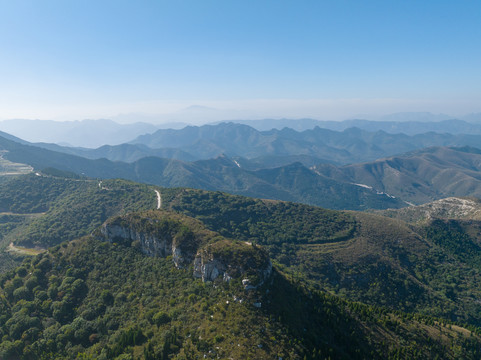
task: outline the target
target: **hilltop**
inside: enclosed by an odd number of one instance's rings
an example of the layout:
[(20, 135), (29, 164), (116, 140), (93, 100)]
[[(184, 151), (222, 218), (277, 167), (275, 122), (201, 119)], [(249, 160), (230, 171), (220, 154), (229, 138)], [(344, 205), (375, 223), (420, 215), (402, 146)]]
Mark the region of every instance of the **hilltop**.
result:
[(360, 212), (341, 212), (293, 203), (257, 200), (215, 192), (179, 189), (176, 194), (164, 197), (165, 207), (199, 219), (210, 229), (227, 237), (256, 242), (266, 247), (274, 261), (285, 271), (301, 278), (316, 289), (332, 292), (348, 299), (379, 306), (386, 306), (391, 309), (442, 317), (481, 326), (478, 314), (481, 308), (477, 300), (481, 295), (478, 291), (481, 280), (481, 248), (477, 237), (481, 223), (474, 220), (462, 222), (454, 219), (428, 222), (415, 227), (403, 221)]
[[(435, 219), (413, 226), (403, 221), (365, 213), (336, 211), (290, 202), (257, 199), (223, 193), (181, 188), (171, 189), (155, 187), (118, 180), (98, 181), (41, 176), (30, 174), (4, 184), (0, 197), (2, 245), (5, 250), (12, 241), (14, 245), (43, 248), (90, 234), (111, 217), (135, 211), (157, 208), (157, 196), (155, 190), (161, 195), (162, 209), (179, 213), (199, 220), (202, 225), (226, 238), (262, 245), (280, 270), (300, 278), (311, 287), (320, 291), (328, 291), (344, 298), (378, 306), (386, 306), (393, 311), (404, 311), (429, 315), (481, 326), (477, 314), (480, 306), (477, 302), (480, 277), (478, 265), (481, 261), (479, 243), (477, 239), (480, 223), (467, 213), (463, 219)], [(3, 252), (2, 257), (4, 269), (13, 267), (23, 255)], [(129, 218), (129, 222), (136, 222), (135, 218)]]
[(481, 202), (479, 198), (466, 198), (450, 197), (432, 202), (416, 206), (407, 207), (402, 209), (381, 211), (378, 213), (391, 217), (400, 219), (409, 222), (425, 222), (434, 219), (448, 219), (471, 220), (481, 221)]
[(481, 150), (469, 147), (458, 148), (452, 147), (433, 147), (379, 160), (368, 163), (354, 164), (341, 167), (335, 167), (331, 165), (322, 164), (312, 167), (315, 171), (334, 180), (348, 181), (389, 194), (410, 203), (417, 205), (452, 196), (459, 197), (468, 196), (481, 197)]
[[(324, 145), (334, 142), (342, 145), (343, 150), (369, 158), (370, 154), (382, 154), (395, 152), (397, 137), (411, 145), (411, 139), (405, 135), (394, 135), (366, 133), (358, 129), (349, 129), (340, 134), (324, 136), (322, 128), (300, 133), (288, 129), (273, 132), (268, 136), (244, 125), (223, 124), (213, 127), (192, 127), (181, 130), (163, 130), (161, 141), (170, 147), (182, 133), (186, 137), (174, 148), (168, 147), (152, 151), (144, 144), (130, 144), (120, 145), (118, 154), (112, 149), (103, 148), (91, 151), (110, 154), (115, 159), (126, 157), (132, 162), (113, 161), (106, 159), (87, 159), (85, 150), (78, 151), (82, 156), (74, 155), (48, 149), (62, 150), (57, 146), (43, 146), (28, 144), (0, 137), (0, 146), (3, 150), (3, 159), (23, 170), (40, 172), (52, 168), (86, 177), (97, 179), (121, 178), (164, 187), (185, 187), (209, 190), (217, 190), (253, 197), (299, 202), (334, 209), (363, 210), (397, 208), (420, 204), (451, 196), (481, 196), (480, 178), (481, 150), (471, 147), (431, 147), (369, 162), (338, 166), (334, 164)], [(193, 158), (187, 150), (191, 143), (197, 144), (195, 154), (201, 154), (202, 149), (214, 149), (211, 155), (227, 150), (216, 158), (194, 161), (185, 161), (158, 157), (175, 155), (184, 158)], [(435, 143), (448, 134), (425, 137), (427, 144)], [(457, 138), (462, 143), (470, 136), (462, 136)], [(214, 141), (216, 146), (206, 145), (205, 141)], [(230, 136), (235, 138), (234, 144), (227, 140)], [(241, 151), (242, 149), (252, 151), (250, 155)], [(217, 138), (226, 135), (220, 143)], [(75, 153), (74, 149), (69, 148), (69, 152)]]
[[(276, 266), (272, 269), (265, 251), (259, 246), (225, 238), (207, 229), (198, 221), (178, 214), (161, 211), (151, 211), (111, 218), (93, 235), (54, 247), (47, 253), (25, 260), (21, 266), (0, 278), (2, 296), (0, 309), (2, 341), (0, 345), (0, 355), (6, 359), (59, 358), (137, 359), (198, 358), (288, 358), (293, 359), (360, 358), (373, 359), (407, 357), (415, 358), (456, 357), (476, 358), (481, 344), (480, 330), (471, 326), (470, 330), (431, 317), (395, 312), (345, 300), (314, 288), (304, 281), (285, 274)], [(225, 272), (212, 277), (199, 276), (198, 270), (210, 268), (207, 264), (224, 265)], [(178, 262), (179, 247), (186, 261)], [(156, 249), (160, 252), (151, 253), (145, 249)]]

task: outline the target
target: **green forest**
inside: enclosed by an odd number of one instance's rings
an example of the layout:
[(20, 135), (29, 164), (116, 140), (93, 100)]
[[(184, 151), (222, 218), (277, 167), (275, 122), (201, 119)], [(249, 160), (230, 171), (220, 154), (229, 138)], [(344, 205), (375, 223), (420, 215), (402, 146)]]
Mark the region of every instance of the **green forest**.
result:
[[(181, 188), (168, 189), (119, 180), (100, 181), (91, 179), (62, 177), (54, 173), (47, 176), (26, 175), (2, 184), (1, 213), (2, 244), (49, 249), (34, 256), (3, 251), (0, 298), (0, 359), (178, 359), (228, 358), (339, 359), (478, 359), (481, 355), (480, 267), (479, 223), (474, 220), (436, 219), (420, 224), (410, 223), (373, 214), (330, 210), (294, 203), (250, 198), (223, 193)], [(202, 259), (205, 269), (213, 264), (230, 275), (207, 281), (193, 275), (200, 267), (194, 259)], [(260, 281), (260, 269), (272, 261), (272, 271), (264, 281)], [(152, 241), (163, 244), (162, 252), (145, 253)], [(161, 191), (162, 210), (156, 210), (157, 200), (155, 190)], [(117, 235), (105, 235), (105, 226)]]

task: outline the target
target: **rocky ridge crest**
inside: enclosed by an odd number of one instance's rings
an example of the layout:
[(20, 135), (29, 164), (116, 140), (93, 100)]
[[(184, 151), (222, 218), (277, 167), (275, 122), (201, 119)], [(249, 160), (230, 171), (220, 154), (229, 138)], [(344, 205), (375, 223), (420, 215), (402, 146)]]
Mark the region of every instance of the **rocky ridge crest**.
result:
[(229, 281), (234, 278), (243, 278), (244, 289), (253, 289), (263, 284), (270, 276), (272, 272), (272, 264), (265, 250), (258, 246), (249, 243), (226, 239), (215, 233), (204, 228), (202, 224), (193, 219), (179, 216), (163, 211), (152, 211), (148, 213), (132, 214), (116, 217), (105, 222), (97, 232), (97, 236), (100, 240), (138, 248), (143, 253), (148, 256), (166, 257), (171, 256), (174, 264), (178, 269), (193, 265), (193, 276), (205, 282), (218, 280)]

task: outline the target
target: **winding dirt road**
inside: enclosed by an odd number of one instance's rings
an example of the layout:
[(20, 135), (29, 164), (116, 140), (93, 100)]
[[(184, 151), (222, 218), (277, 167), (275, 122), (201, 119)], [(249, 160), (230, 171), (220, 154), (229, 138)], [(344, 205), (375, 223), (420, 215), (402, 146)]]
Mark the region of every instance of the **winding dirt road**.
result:
[(162, 201), (160, 192), (158, 190), (154, 190), (157, 196), (157, 209), (161, 209), (162, 205)]

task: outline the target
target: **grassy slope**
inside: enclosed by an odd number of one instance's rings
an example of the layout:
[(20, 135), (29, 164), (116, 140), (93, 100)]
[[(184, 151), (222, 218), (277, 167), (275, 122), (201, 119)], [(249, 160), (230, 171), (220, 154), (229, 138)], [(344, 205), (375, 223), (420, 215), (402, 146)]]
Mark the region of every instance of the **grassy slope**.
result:
[(0, 271), (4, 271), (19, 263), (23, 256), (17, 253), (7, 252), (10, 242), (30, 247), (46, 247), (54, 245), (66, 240), (71, 240), (90, 233), (104, 222), (110, 216), (138, 210), (155, 208), (158, 202), (152, 187), (121, 180), (104, 180), (100, 186), (98, 181), (92, 180), (37, 176), (32, 174), (15, 178), (0, 184)]
[(142, 158), (132, 163), (115, 162), (104, 159), (91, 160), (77, 156), (61, 153), (29, 145), (22, 144), (0, 137), (0, 147), (7, 150), (4, 157), (14, 162), (27, 163), (38, 171), (53, 167), (65, 171), (88, 176), (94, 178), (121, 178), (168, 187), (178, 186), (214, 190), (221, 190), (251, 196), (302, 202), (324, 207), (360, 210), (368, 208), (395, 208), (405, 206), (404, 202), (352, 184), (343, 180), (335, 180), (318, 175), (299, 163), (255, 171), (251, 171), (238, 167), (234, 161), (221, 156), (215, 159), (192, 162), (187, 162), (150, 156)]
[(382, 211), (378, 211), (379, 214), (393, 218), (399, 219), (411, 223), (421, 223), (426, 222), (432, 219), (448, 219), (471, 220), (481, 220), (481, 200), (478, 198), (468, 198), (450, 197), (421, 205), (408, 207), (401, 209), (391, 209)]
[[(446, 230), (433, 222), (416, 228), (402, 221), (364, 213), (330, 211), (298, 204), (262, 201), (218, 193), (179, 190), (177, 195), (165, 198), (165, 204), (173, 209), (198, 218), (211, 229), (229, 237), (257, 242), (267, 247), (274, 260), (286, 271), (309, 282), (310, 286), (338, 294), (346, 298), (392, 309), (442, 317), (479, 326), (481, 307), (477, 300), (481, 297), (481, 277), (479, 237), (479, 227), (476, 222), (466, 222), (459, 228)], [(460, 239), (471, 246), (452, 246)], [(446, 239), (443, 243), (438, 238)]]
[(474, 148), (456, 148), (434, 147), (375, 161), (369, 163), (355, 164), (333, 169), (332, 165), (319, 165), (317, 169), (320, 173), (332, 175), (334, 179), (346, 181), (346, 178), (353, 182), (367, 185), (415, 204), (421, 204), (450, 196), (481, 196), (481, 155), (479, 150)]
[[(163, 259), (143, 256), (136, 248), (100, 242), (92, 238), (84, 238), (54, 248), (48, 253), (26, 260), (21, 267), (1, 278), (2, 291), (0, 306), (0, 331), (2, 338), (0, 357), (7, 359), (89, 358), (108, 359), (146, 359), (249, 358), (254, 359), (283, 357), (288, 359), (361, 358), (367, 359), (408, 357), (413, 358), (434, 358), (438, 356), (446, 358), (476, 358), (481, 339), (469, 330), (437, 322), (427, 317), (414, 317), (346, 301), (325, 292), (316, 291), (301, 281), (276, 271), (265, 287), (255, 291), (244, 291), (238, 278), (228, 283), (203, 283), (192, 278), (192, 268), (175, 269), (170, 258)], [(253, 302), (261, 302), (262, 308), (253, 307)], [(193, 232), (203, 230), (194, 225)]]

